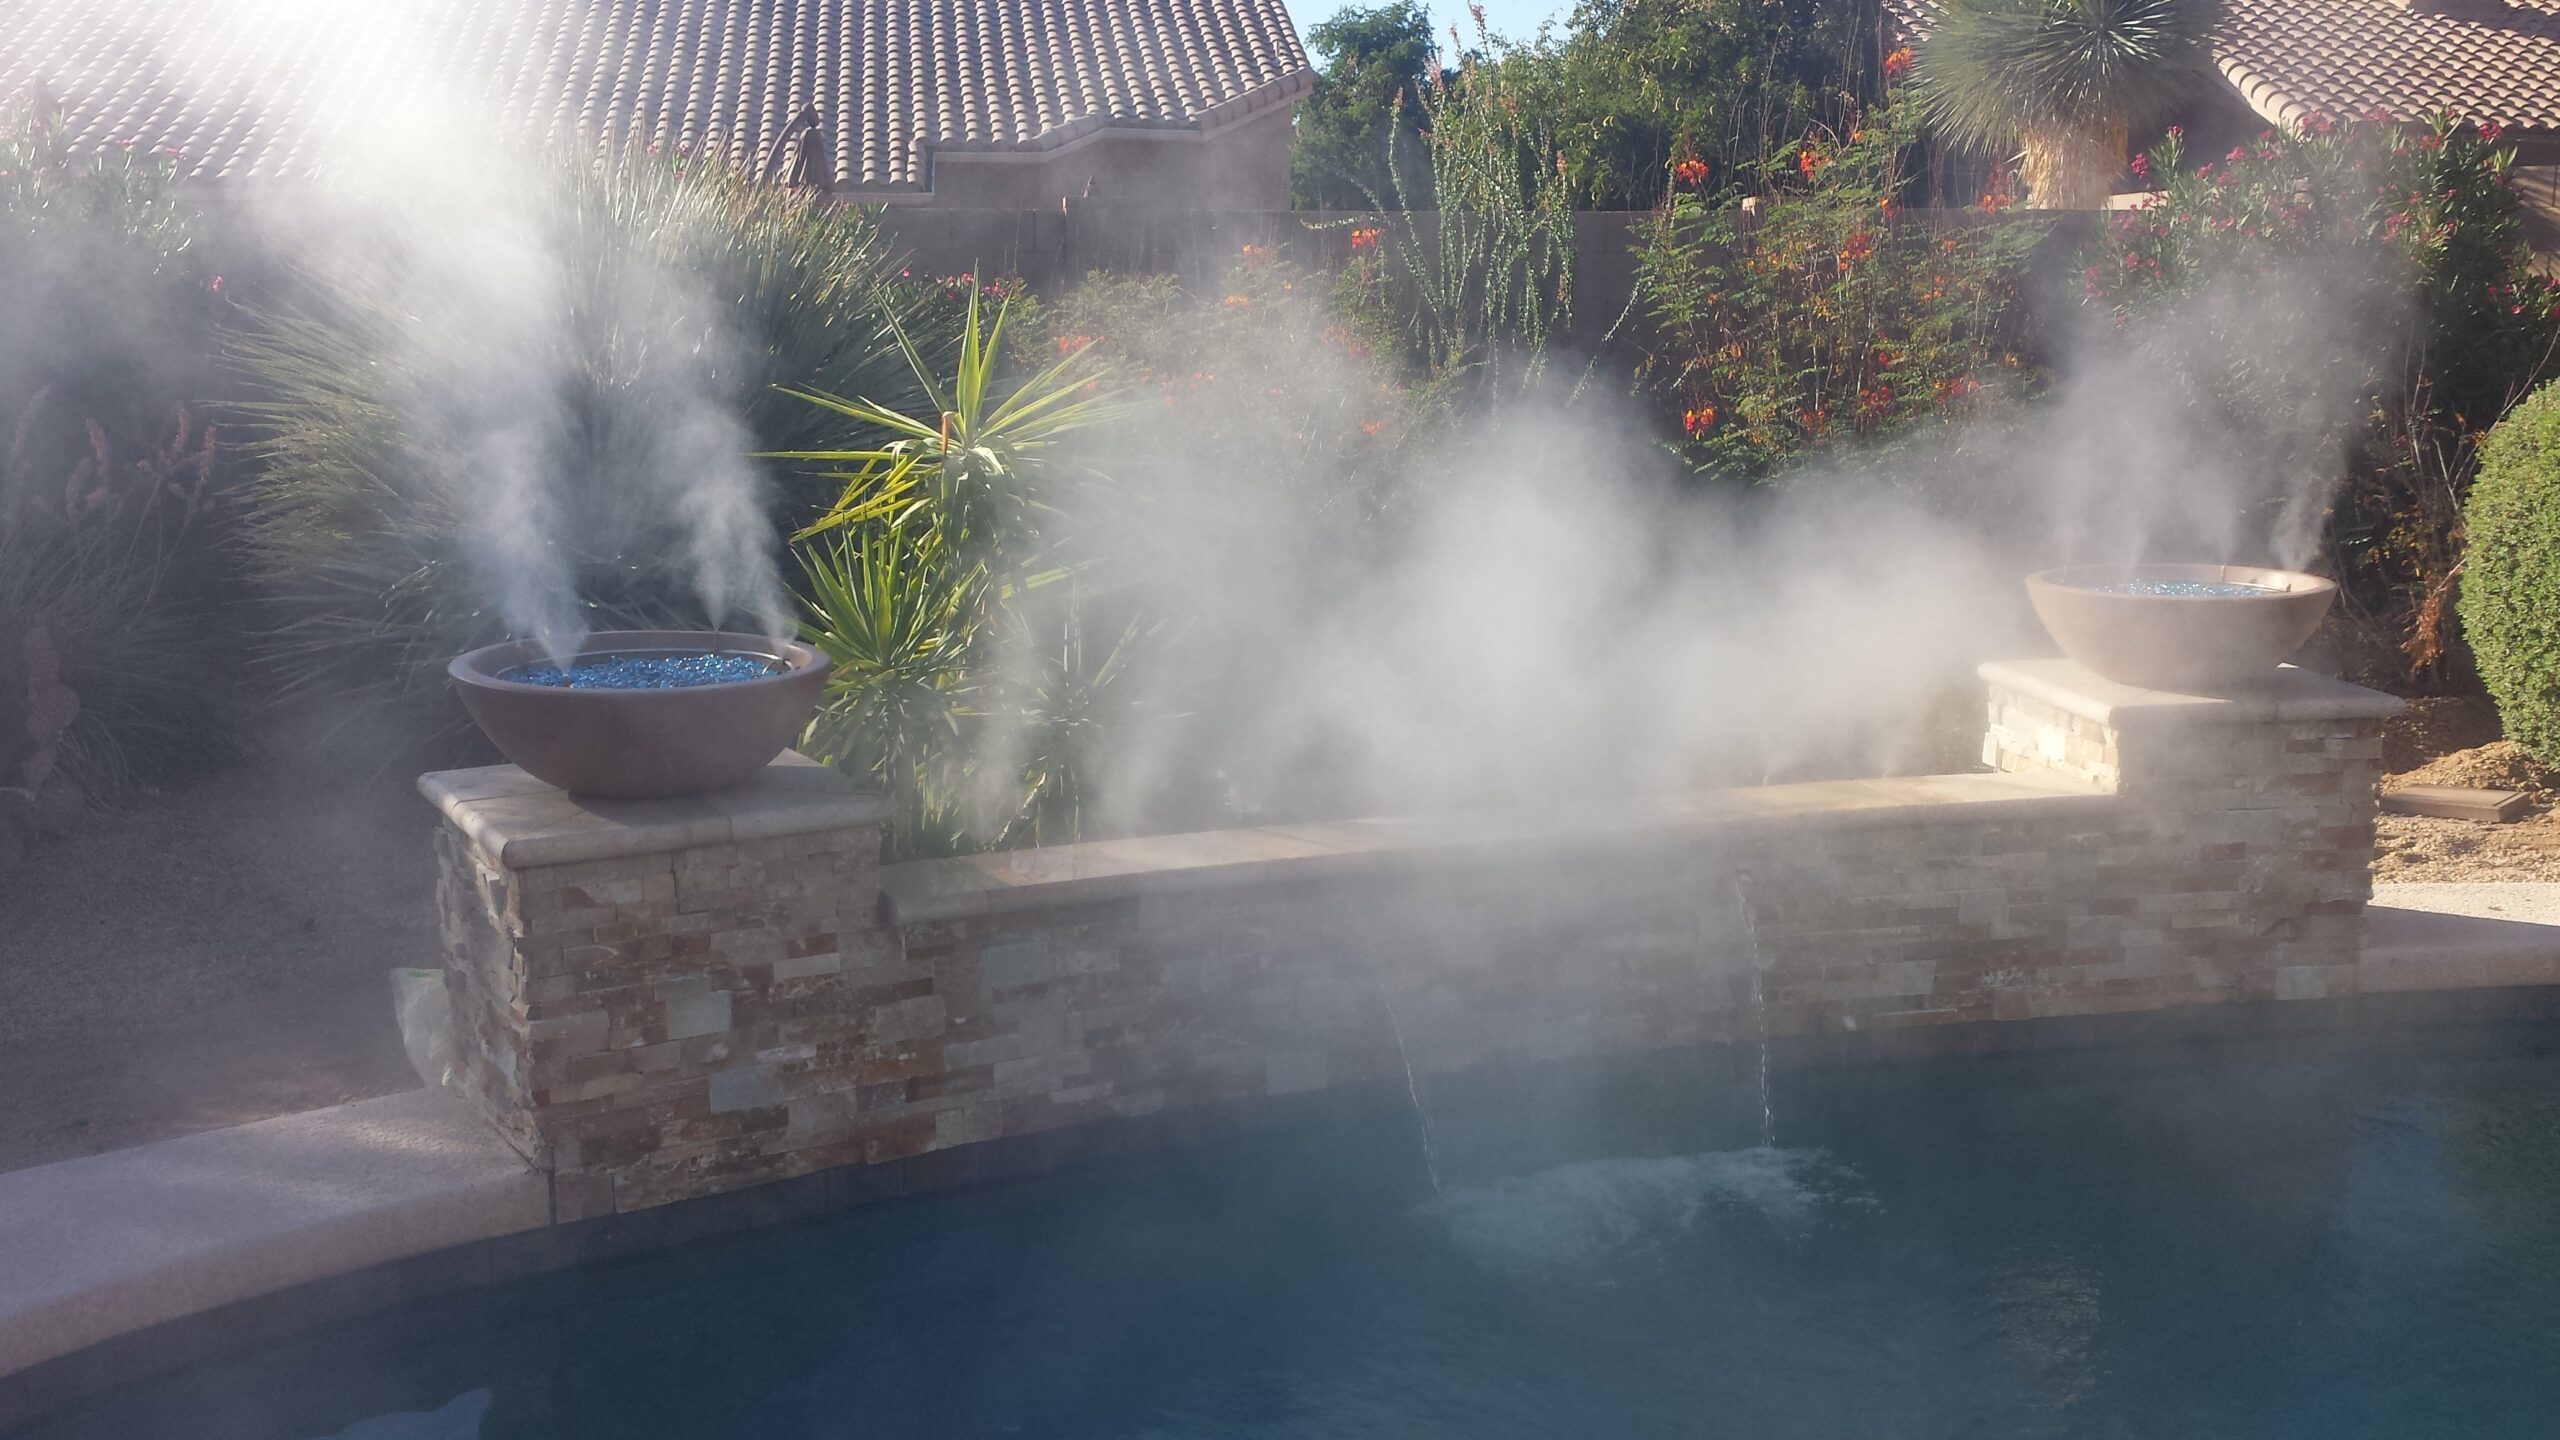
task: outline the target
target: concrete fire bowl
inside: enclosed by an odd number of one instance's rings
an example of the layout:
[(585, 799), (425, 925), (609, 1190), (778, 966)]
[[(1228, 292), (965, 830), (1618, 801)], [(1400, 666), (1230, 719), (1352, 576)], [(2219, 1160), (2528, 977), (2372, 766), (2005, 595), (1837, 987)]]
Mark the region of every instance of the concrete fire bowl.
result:
[(539, 642), (519, 641), (484, 647), (455, 658), (447, 668), (473, 720), (505, 757), (535, 777), (575, 794), (604, 798), (661, 798), (722, 789), (748, 781), (803, 732), (820, 699), (829, 667), (809, 646), (721, 632), (617, 631), (593, 633), (572, 663), (629, 658), (749, 655), (772, 663), (773, 673), (759, 678), (670, 688), (593, 690), (505, 679), (510, 672), (550, 663)]
[(2040, 622), (2068, 655), (2107, 679), (2149, 690), (2213, 693), (2261, 680), (2299, 649), (2315, 631), (2337, 593), (2334, 582), (2298, 572), (2247, 566), (2157, 564), (2133, 566), (2082, 566), (2039, 572), (2025, 582)]

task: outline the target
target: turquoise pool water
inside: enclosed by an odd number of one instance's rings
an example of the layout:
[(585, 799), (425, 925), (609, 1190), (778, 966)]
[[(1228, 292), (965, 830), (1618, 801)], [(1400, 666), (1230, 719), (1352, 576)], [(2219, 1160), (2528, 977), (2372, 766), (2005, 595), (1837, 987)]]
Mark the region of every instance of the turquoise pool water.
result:
[(1401, 1092), (1339, 1125), (901, 1203), (474, 1294), (141, 1385), (31, 1433), (26, 1440), (309, 1440), (316, 1436), (636, 1440), (723, 1437), (1748, 1437), (1759, 1440), (2544, 1437), (2560, 1434), (2560, 1029), (2519, 1026), (1785, 1070), (1774, 1085), (1778, 1147), (1762, 1149), (1750, 1057), (1722, 1052), (1423, 1085), (1443, 1190), (1433, 1194)]

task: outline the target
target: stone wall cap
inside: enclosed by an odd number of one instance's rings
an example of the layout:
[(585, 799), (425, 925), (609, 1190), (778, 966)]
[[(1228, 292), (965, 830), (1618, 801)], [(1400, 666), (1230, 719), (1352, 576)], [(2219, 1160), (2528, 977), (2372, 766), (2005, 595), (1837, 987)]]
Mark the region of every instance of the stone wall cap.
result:
[(2074, 659), (2052, 658), (1984, 663), (1977, 672), (1984, 681), (2052, 705), (2068, 713), (2119, 729), (2179, 725), (2376, 720), (2397, 714), (2404, 706), (2397, 697), (2291, 665), (2282, 666), (2253, 687), (2221, 695), (2196, 695), (2138, 688), (2102, 678)]
[(506, 869), (521, 870), (876, 825), (888, 818), (886, 801), (859, 788), (849, 776), (788, 750), (746, 785), (704, 795), (652, 800), (611, 800), (576, 797), (534, 778), (512, 764), (422, 774), (417, 788), (484, 854)]
[(1642, 848), (1727, 832), (1736, 836), (2002, 819), (2015, 816), (2102, 815), (2121, 803), (2115, 796), (2040, 774), (1961, 774), (1823, 782), (1710, 791), (1574, 809), (1364, 819), (1078, 843), (884, 866), (881, 875), (884, 915), (897, 926), (1163, 893), (1501, 862), (1529, 863), (1616, 848)]
[(468, 1101), (448, 1090), (418, 1090), (0, 1175), (0, 1376), (126, 1333), (303, 1283), (469, 1242), (544, 1227), (550, 1220), (549, 1185), (488, 1128)]

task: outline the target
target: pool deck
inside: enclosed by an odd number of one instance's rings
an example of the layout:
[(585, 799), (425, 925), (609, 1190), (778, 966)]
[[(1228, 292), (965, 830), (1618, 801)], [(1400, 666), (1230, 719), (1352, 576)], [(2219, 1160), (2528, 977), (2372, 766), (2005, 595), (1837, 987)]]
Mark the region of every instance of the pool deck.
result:
[[(552, 1225), (549, 1187), (451, 1091), (420, 1090), (0, 1175), (0, 1429), (32, 1415), (45, 1400), (21, 1373), (123, 1335), (322, 1280)], [(2377, 885), (2358, 977), (2359, 994), (2378, 994), (2560, 985), (2560, 884)]]
[(0, 1377), (128, 1332), (302, 1283), (549, 1224), (549, 1189), (458, 1095), (423, 1089), (0, 1175)]
[(2368, 910), (2366, 943), (2358, 965), (2358, 994), (2549, 985), (2560, 985), (2560, 883), (2378, 884)]

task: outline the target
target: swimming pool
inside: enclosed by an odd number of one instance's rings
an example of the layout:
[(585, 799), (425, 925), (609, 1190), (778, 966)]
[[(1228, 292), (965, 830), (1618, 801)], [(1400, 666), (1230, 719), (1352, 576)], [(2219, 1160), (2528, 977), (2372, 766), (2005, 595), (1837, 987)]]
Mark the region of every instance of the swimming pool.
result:
[(473, 1293), (140, 1384), (31, 1431), (22, 1440), (310, 1440), (315, 1437), (1067, 1437), (2260, 1437), (2548, 1436), (2560, 1431), (2560, 1027), (2534, 1025), (2211, 1042), (1783, 1070), (1774, 1089), (1778, 1146), (1762, 1148), (1750, 1055), (1721, 1051), (1422, 1083), (1431, 1154), (1400, 1090), (1342, 1123), (910, 1201)]

